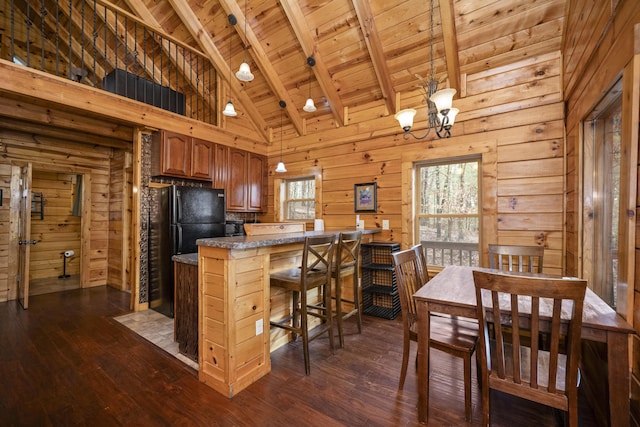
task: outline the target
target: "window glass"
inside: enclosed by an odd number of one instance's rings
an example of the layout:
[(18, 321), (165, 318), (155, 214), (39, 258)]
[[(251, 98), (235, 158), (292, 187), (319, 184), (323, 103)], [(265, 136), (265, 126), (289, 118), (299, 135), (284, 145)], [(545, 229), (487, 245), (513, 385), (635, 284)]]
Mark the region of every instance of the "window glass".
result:
[(415, 199), (417, 216), (415, 223), (417, 228), (416, 232), (418, 239), (424, 246), (428, 264), (439, 266), (452, 265), (479, 265), (478, 251), (480, 226), (479, 209), (479, 159), (446, 162), (418, 164), (416, 170), (417, 195)]
[(314, 177), (305, 177), (285, 180), (285, 188), (284, 211), (286, 220), (310, 220), (315, 218), (315, 181)]

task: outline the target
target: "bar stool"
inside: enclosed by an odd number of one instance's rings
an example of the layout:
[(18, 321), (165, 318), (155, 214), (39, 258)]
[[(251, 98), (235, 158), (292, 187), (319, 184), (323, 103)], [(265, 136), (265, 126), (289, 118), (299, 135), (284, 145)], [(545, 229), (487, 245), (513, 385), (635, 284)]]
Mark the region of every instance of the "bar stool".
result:
[[(335, 294), (334, 298), (336, 305), (335, 312), (338, 328), (340, 347), (344, 348), (344, 341), (343, 320), (356, 314), (357, 321), (358, 333), (362, 333), (362, 314), (360, 305), (359, 260), (362, 234), (359, 230), (354, 232), (342, 232), (339, 236), (334, 265), (332, 271), (332, 276), (335, 282)], [(353, 276), (353, 299), (344, 298), (342, 291), (342, 284), (344, 277)], [(347, 312), (342, 313), (342, 303), (352, 304), (353, 308)]]
[[(330, 349), (334, 353), (334, 346), (332, 324), (331, 293), (331, 275), (335, 244), (335, 235), (306, 236), (303, 250), (301, 266), (274, 272), (270, 276), (270, 286), (278, 287), (292, 292), (292, 307), (291, 316), (278, 322), (270, 321), (271, 326), (282, 328), (291, 331), (293, 340), (297, 340), (297, 335), (302, 335), (306, 375), (310, 375), (309, 342), (325, 333), (328, 333)], [(314, 328), (314, 333), (309, 336), (308, 323), (308, 315), (321, 319), (321, 324)], [(308, 302), (308, 291), (317, 288), (321, 291), (321, 300), (314, 302)]]

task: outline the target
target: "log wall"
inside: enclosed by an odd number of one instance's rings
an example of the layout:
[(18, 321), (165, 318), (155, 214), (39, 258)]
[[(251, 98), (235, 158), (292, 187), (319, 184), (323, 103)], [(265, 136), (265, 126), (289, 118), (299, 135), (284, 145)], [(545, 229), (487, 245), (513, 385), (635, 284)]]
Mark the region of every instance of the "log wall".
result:
[[(273, 172), (279, 159), (279, 144), (274, 144), (270, 153), (269, 214), (262, 216), (264, 221), (274, 221), (274, 179), (308, 175), (309, 171), (320, 170), (322, 175), (322, 217), (328, 230), (354, 226), (355, 220), (353, 195), (355, 183), (378, 182), (378, 208), (376, 213), (359, 213), (367, 228), (381, 228), (383, 218), (390, 220), (390, 230), (377, 235), (374, 239), (402, 242), (404, 248), (412, 243), (409, 206), (403, 206), (402, 197), (411, 181), (402, 178), (402, 158), (420, 160), (449, 158), (492, 151), (493, 158), (483, 173), (493, 174), (496, 184), (483, 191), (483, 215), (493, 218), (481, 235), (483, 247), (490, 243), (545, 245), (544, 270), (550, 273), (562, 274), (563, 226), (564, 156), (563, 125), (564, 113), (561, 82), (561, 60), (559, 52), (527, 59), (517, 63), (466, 76), (465, 98), (453, 101), (461, 112), (452, 131), (454, 137), (448, 140), (404, 141), (397, 123), (392, 116), (379, 117), (316, 134), (311, 129), (306, 136), (285, 139), (282, 156), (288, 171), (285, 175)], [(424, 126), (426, 115), (423, 107), (416, 116), (416, 134), (424, 133), (418, 126)], [(367, 105), (350, 110), (349, 117), (353, 120), (364, 117)], [(401, 102), (402, 108), (422, 102), (419, 98), (409, 98)], [(292, 129), (285, 129), (285, 133), (292, 135)]]
[[(618, 301), (617, 309), (640, 333), (640, 278), (637, 267), (640, 261), (640, 245), (637, 215), (640, 210), (637, 178), (640, 174), (638, 166), (638, 94), (640, 83), (640, 3), (635, 1), (589, 2), (571, 0), (568, 2), (563, 52), (564, 89), (567, 108), (566, 128), (567, 136), (567, 173), (566, 210), (567, 220), (566, 253), (567, 275), (580, 276), (582, 268), (581, 248), (582, 182), (580, 165), (581, 139), (581, 123), (618, 79), (622, 78), (623, 116), (622, 131), (621, 199), (620, 230), (618, 241), (619, 251)], [(606, 350), (594, 344), (583, 347), (583, 361), (591, 378), (584, 378), (599, 402), (603, 401), (606, 394), (606, 382), (604, 366), (613, 361), (606, 361)], [(631, 425), (640, 425), (640, 341), (637, 335), (632, 337), (631, 368)], [(595, 405), (592, 410), (601, 421), (607, 418), (607, 411), (617, 411), (616, 407), (608, 408)]]

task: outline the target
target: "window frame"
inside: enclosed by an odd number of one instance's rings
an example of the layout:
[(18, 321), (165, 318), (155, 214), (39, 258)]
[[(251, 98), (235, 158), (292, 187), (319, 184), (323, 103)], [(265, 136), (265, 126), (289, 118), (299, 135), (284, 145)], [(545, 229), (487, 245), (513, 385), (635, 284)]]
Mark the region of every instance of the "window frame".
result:
[[(281, 198), (283, 219), (285, 221), (297, 222), (304, 221), (304, 222), (311, 221), (315, 220), (316, 203), (316, 199), (315, 176), (300, 176), (302, 177), (285, 178), (283, 181), (284, 190), (282, 200)], [(308, 218), (296, 219), (288, 218), (289, 204), (295, 202), (304, 202), (309, 201), (314, 203), (314, 218)], [(289, 199), (289, 184), (296, 182), (305, 182), (308, 181), (314, 181), (314, 198)]]

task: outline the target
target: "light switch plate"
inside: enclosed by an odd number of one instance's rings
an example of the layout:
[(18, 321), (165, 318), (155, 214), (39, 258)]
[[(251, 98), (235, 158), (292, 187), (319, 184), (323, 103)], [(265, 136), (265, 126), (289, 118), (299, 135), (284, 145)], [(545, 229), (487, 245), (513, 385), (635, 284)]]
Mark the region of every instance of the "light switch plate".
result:
[(385, 230), (389, 230), (389, 220), (384, 219), (386, 220), (382, 220), (382, 229)]
[(258, 319), (257, 321), (256, 319), (256, 336), (261, 335), (263, 332), (263, 321), (262, 319)]

